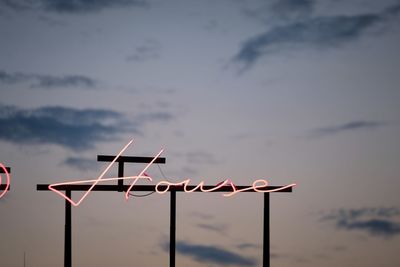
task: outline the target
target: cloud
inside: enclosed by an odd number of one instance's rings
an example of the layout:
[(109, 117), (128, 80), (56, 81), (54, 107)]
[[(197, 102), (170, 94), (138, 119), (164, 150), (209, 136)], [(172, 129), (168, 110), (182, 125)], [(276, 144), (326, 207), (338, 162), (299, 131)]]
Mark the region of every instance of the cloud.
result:
[(160, 121), (164, 122), (173, 118), (173, 114), (166, 112), (140, 113), (131, 118), (127, 118), (124, 114), (108, 109), (80, 109), (58, 106), (49, 106), (32, 109), (23, 109), (13, 106), (0, 105), (0, 139), (17, 144), (54, 144), (77, 151), (87, 150), (93, 148), (99, 142), (115, 140), (120, 133), (142, 134), (141, 129), (147, 124)]
[(98, 165), (96, 161), (94, 160), (81, 157), (68, 157), (63, 163), (63, 164), (74, 168), (83, 171), (96, 170), (98, 169)]
[(10, 73), (0, 70), (0, 83), (9, 84), (15, 84), (27, 82), (29, 83), (31, 88), (42, 88), (46, 89), (65, 88), (91, 88), (96, 87), (97, 81), (92, 78), (86, 76), (80, 75), (68, 75), (60, 76), (48, 75), (30, 74), (17, 72), (13, 73)]
[[(177, 241), (176, 246), (176, 251), (181, 254), (190, 257), (194, 260), (201, 263), (205, 263), (216, 264), (219, 266), (256, 266), (257, 264), (256, 260), (250, 258), (244, 257), (234, 252), (232, 252), (216, 246), (209, 246), (193, 244), (183, 241)], [(164, 250), (168, 251), (169, 247), (168, 243), (163, 245)]]
[(242, 63), (247, 67), (251, 66), (261, 57), (272, 53), (281, 49), (292, 49), (300, 45), (309, 45), (321, 47), (330, 47), (344, 43), (355, 39), (361, 35), (365, 30), (375, 24), (379, 21), (379, 17), (375, 15), (359, 15), (357, 16), (347, 16), (325, 17), (312, 18), (302, 22), (298, 22), (287, 25), (275, 27), (268, 31), (258, 35), (246, 41), (238, 53), (234, 58), (234, 61)]
[(272, 13), (273, 14), (284, 19), (297, 19), (303, 17), (310, 16), (313, 11), (315, 3), (313, 0), (278, 0), (273, 3), (270, 8)]
[(198, 223), (196, 226), (203, 229), (217, 233), (222, 235), (226, 235), (226, 230), (228, 226), (224, 224), (214, 224), (216, 223), (210, 224), (202, 223)]
[(369, 208), (347, 209), (340, 209), (324, 215), (321, 219), (324, 220), (330, 220), (338, 218), (338, 217), (353, 220), (359, 219), (366, 216), (377, 216), (383, 218), (394, 218), (400, 216), (400, 209), (393, 207), (388, 208), (382, 207), (378, 207), (380, 208)]
[(376, 236), (391, 237), (400, 234), (400, 210), (396, 208), (361, 208), (359, 209), (341, 209), (337, 211), (334, 211), (322, 217), (320, 221), (334, 221), (336, 228), (346, 230), (356, 230), (363, 231), (371, 235)]
[(332, 135), (344, 132), (346, 132), (358, 130), (368, 130), (373, 129), (384, 126), (385, 124), (386, 123), (375, 121), (366, 121), (361, 120), (357, 121), (354, 121), (339, 125), (325, 127), (319, 128), (314, 130), (312, 134), (313, 137), (318, 137)]
[(141, 7), (147, 6), (147, 2), (143, 0), (40, 0), (36, 1), (26, 0), (4, 0), (1, 2), (1, 6), (15, 11), (34, 10), (43, 10), (58, 13), (67, 13), (82, 14), (101, 11), (102, 10), (110, 8), (121, 8), (128, 7), (132, 6)]
[(310, 17), (314, 10), (315, 2), (314, 0), (275, 0), (273, 1), (263, 1), (254, 3), (251, 7), (248, 6), (243, 9), (243, 14), (252, 19), (256, 19), (268, 25), (285, 22), (296, 21), (309, 17)]
[(131, 55), (126, 57), (127, 62), (128, 61), (134, 61), (141, 62), (154, 59), (158, 59), (160, 56), (160, 52), (161, 46), (159, 42), (152, 40), (148, 40), (145, 44), (138, 46), (135, 48), (135, 52)]
[(312, 14), (314, 10), (315, 4), (315, 0), (275, 0), (271, 1), (266, 1), (252, 2), (251, 4), (247, 3), (245, 8), (243, 10), (244, 15), (252, 20), (256, 19), (267, 25), (273, 25), (291, 22), (298, 21), (302, 19), (309, 18)]
[(393, 222), (389, 220), (377, 219), (369, 219), (371, 220), (349, 222), (345, 220), (342, 220), (337, 223), (337, 226), (340, 228), (350, 230), (363, 230), (367, 232), (372, 235), (376, 235), (387, 236), (387, 237), (395, 235), (400, 234), (400, 223), (396, 222)]
[(15, 73), (11, 74), (0, 70), (0, 83), (13, 84), (21, 82), (24, 82), (30, 79), (30, 78), (28, 75), (20, 73)]
[[(256, 61), (262, 57), (284, 49), (291, 50), (306, 47), (329, 48), (335, 47), (357, 39), (369, 29), (381, 22), (386, 22), (391, 18), (398, 15), (400, 11), (400, 6), (396, 5), (388, 8), (381, 12), (375, 13), (354, 15), (350, 16), (341, 15), (325, 17), (309, 17), (282, 25), (276, 26), (267, 31), (253, 37), (244, 42), (238, 53), (234, 56), (233, 61), (242, 64), (245, 69), (253, 65)], [(290, 7), (295, 7), (295, 1), (285, 1), (281, 3), (277, 2), (276, 8), (283, 10), (290, 10)], [(311, 8), (311, 1), (309, 6), (303, 4), (298, 6), (307, 9)], [(304, 3), (309, 1), (300, 1)]]
[(0, 105), (0, 123), (2, 126), (0, 130), (0, 139), (18, 144), (56, 144), (74, 150), (83, 150), (93, 148), (97, 142), (110, 140), (116, 137), (117, 133), (128, 130), (122, 124), (124, 117), (122, 114), (111, 110), (99, 109), (78, 109), (56, 106), (44, 107), (33, 109), (20, 109), (16, 107)]
[(242, 249), (261, 249), (262, 247), (261, 245), (250, 243), (242, 243), (238, 245), (237, 244), (237, 248)]
[(141, 124), (148, 123), (146, 122), (153, 121), (168, 121), (172, 119), (173, 119), (173, 115), (171, 113), (167, 112), (151, 112), (147, 113), (143, 113), (136, 116), (136, 121)]
[(37, 82), (37, 83), (32, 85), (32, 87), (49, 89), (63, 87), (74, 88), (83, 87), (88, 88), (92, 88), (96, 85), (96, 81), (88, 77), (80, 75), (68, 75), (66, 76), (59, 77), (53, 76), (36, 76)]

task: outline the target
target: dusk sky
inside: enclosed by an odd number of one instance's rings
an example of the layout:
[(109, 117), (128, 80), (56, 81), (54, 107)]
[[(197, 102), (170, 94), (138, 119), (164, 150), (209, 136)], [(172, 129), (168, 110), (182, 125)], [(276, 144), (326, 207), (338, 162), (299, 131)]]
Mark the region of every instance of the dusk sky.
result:
[[(273, 185), (297, 184), (292, 193), (271, 193), (271, 266), (278, 267), (400, 267), (400, 52), (400, 1), (345, 0), (175, 0), (0, 0), (0, 162), (11, 167), (11, 189), (0, 201), (0, 267), (22, 267), (25, 252), (28, 267), (63, 266), (64, 238), (64, 199), (52, 192), (36, 191), (36, 185), (97, 178), (108, 164), (96, 162), (98, 154), (116, 154), (133, 138), (134, 142), (123, 155), (130, 156), (155, 156), (163, 147), (167, 165), (154, 166), (148, 171), (155, 183), (166, 178), (177, 182), (189, 177), (194, 185), (201, 181), (214, 186), (228, 177), (237, 185), (248, 185), (257, 179), (266, 179)], [(156, 194), (145, 197), (131, 197), (127, 202), (121, 192), (93, 192), (77, 207), (72, 208), (73, 266), (168, 266), (169, 196)], [(227, 199), (219, 193), (177, 193), (177, 266), (262, 266), (262, 193), (243, 193)], [(125, 168), (125, 175), (135, 175), (145, 166), (132, 163)], [(105, 176), (112, 177), (118, 172), (116, 166)], [(72, 197), (77, 200), (82, 194), (75, 192)]]

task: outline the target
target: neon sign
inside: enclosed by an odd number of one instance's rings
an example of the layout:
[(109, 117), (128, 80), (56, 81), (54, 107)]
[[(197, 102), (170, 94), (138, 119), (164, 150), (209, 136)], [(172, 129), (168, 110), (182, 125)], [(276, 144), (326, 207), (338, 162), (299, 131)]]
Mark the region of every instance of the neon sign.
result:
[[(48, 188), (68, 201), (74, 206), (79, 206), (82, 202), (99, 182), (115, 181), (120, 180), (133, 180), (125, 193), (125, 199), (128, 199), (133, 188), (139, 180), (154, 181), (146, 172), (148, 169), (161, 154), (165, 150), (161, 149), (160, 151), (146, 166), (137, 176), (131, 176), (107, 178), (103, 178), (112, 166), (123, 153), (133, 142), (132, 140), (126, 144), (113, 160), (100, 175), (97, 179), (81, 180), (68, 182), (54, 183), (49, 185)], [(180, 182), (172, 182), (164, 180), (157, 183), (155, 187), (155, 192), (162, 194), (166, 193), (169, 189), (171, 187), (183, 186), (183, 190), (185, 193), (189, 193), (200, 190), (202, 192), (213, 192), (225, 186), (231, 186), (231, 192), (225, 193), (222, 195), (225, 197), (230, 197), (240, 192), (249, 191), (251, 190), (256, 192), (265, 193), (280, 191), (289, 188), (293, 187), (297, 184), (294, 183), (272, 189), (262, 189), (269, 185), (267, 180), (259, 179), (254, 181), (251, 186), (241, 189), (237, 189), (234, 183), (229, 179), (227, 179), (213, 187), (209, 189), (204, 188), (204, 181), (201, 181), (198, 185), (191, 189), (187, 189), (191, 179), (187, 179)], [(62, 191), (55, 189), (59, 186), (68, 185), (86, 184), (91, 183), (89, 188), (78, 201), (74, 201), (64, 193)], [(161, 186), (164, 189), (160, 189)]]
[[(8, 172), (6, 166), (1, 163), (0, 162), (0, 167), (3, 171), (4, 175), (5, 173), (6, 179), (6, 185), (4, 190), (1, 194), (0, 192), (0, 199), (6, 194), (9, 188), (10, 184), (10, 176)], [(2, 183), (2, 178), (0, 174), (0, 187)]]

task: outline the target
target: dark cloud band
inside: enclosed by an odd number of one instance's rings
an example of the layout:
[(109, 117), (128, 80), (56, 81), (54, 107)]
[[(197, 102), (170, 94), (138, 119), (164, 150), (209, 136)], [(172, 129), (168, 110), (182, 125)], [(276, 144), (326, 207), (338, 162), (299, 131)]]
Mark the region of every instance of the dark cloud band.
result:
[(338, 229), (348, 230), (350, 231), (354, 230), (363, 231), (371, 235), (376, 236), (391, 237), (400, 234), (400, 209), (396, 208), (371, 208), (349, 209), (342, 209), (325, 214), (321, 219), (321, 221), (333, 221)]
[(30, 87), (33, 88), (54, 89), (61, 88), (94, 88), (98, 82), (96, 80), (87, 76), (81, 75), (66, 75), (62, 76), (46, 75), (32, 74), (16, 72), (14, 73), (9, 73), (4, 71), (0, 71), (0, 83), (9, 84), (29, 83)]
[[(134, 117), (128, 120), (124, 114), (112, 110), (104, 109), (79, 109), (57, 106), (42, 107), (34, 109), (21, 109), (14, 106), (5, 106), (0, 104), (0, 136), (0, 140), (4, 140), (12, 143), (21, 144), (54, 144), (77, 151), (93, 148), (99, 142), (113, 140), (121, 133), (128, 132), (131, 134), (141, 134), (141, 129), (146, 123), (169, 121), (173, 116), (169, 113), (165, 112), (145, 113), (139, 113)], [(69, 161), (67, 164), (80, 168), (73, 161)]]
[(84, 13), (97, 12), (105, 9), (114, 8), (120, 8), (134, 6), (139, 7), (148, 6), (147, 2), (143, 0), (40, 0), (36, 1), (24, 0), (4, 0), (0, 3), (4, 9), (4, 7), (17, 11), (30, 10), (42, 10), (59, 13), (84, 14)]
[(313, 137), (319, 137), (333, 135), (338, 134), (343, 132), (347, 132), (359, 130), (368, 130), (373, 129), (384, 126), (386, 124), (385, 123), (377, 121), (368, 121), (361, 120), (357, 121), (354, 121), (343, 124), (319, 128), (314, 130), (312, 134)]
[[(12, 106), (0, 106), (0, 123), (2, 126), (0, 130), (0, 139), (18, 144), (55, 144), (75, 150), (82, 150), (92, 148), (98, 142), (112, 139), (116, 134), (124, 129), (122, 126), (123, 115), (117, 112), (111, 110), (95, 109), (76, 109), (56, 106), (54, 107), (43, 107), (35, 109), (22, 109)], [(109, 122), (106, 125), (105, 121)]]

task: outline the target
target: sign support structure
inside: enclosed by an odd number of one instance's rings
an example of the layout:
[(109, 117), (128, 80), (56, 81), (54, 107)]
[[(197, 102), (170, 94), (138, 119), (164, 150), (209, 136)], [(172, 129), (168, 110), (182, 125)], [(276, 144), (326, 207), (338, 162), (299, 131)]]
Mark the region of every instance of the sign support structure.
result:
[[(170, 233), (169, 256), (169, 267), (175, 267), (176, 261), (176, 192), (185, 192), (184, 185), (134, 185), (131, 191), (140, 192), (154, 192), (158, 189), (170, 193)], [(118, 185), (106, 184), (97, 184), (93, 187), (83, 184), (69, 184), (57, 185), (54, 189), (66, 192), (66, 197), (71, 198), (72, 191), (87, 191), (91, 188), (91, 191), (103, 191), (126, 192), (130, 190), (130, 186), (123, 183), (123, 179), (118, 179)], [(270, 192), (263, 192), (263, 198), (264, 202), (263, 211), (263, 267), (270, 267)], [(72, 267), (72, 260), (71, 209), (71, 203), (65, 199), (65, 222), (64, 267)], [(154, 164), (166, 164), (166, 158), (156, 158), (146, 157), (119, 156), (116, 161), (118, 164), (118, 177), (124, 177), (124, 163), (150, 163), (152, 160)], [(273, 193), (286, 192), (292, 192), (292, 187), (287, 187), (280, 189), (284, 186), (267, 186), (257, 189), (262, 190), (280, 190)], [(116, 156), (98, 155), (97, 161), (108, 162), (112, 162)], [(211, 192), (232, 192), (232, 185), (224, 185)], [(249, 189), (249, 186), (235, 186), (236, 190), (246, 189), (245, 193), (260, 193), (254, 189)], [(37, 191), (50, 191), (49, 184), (37, 184)], [(195, 192), (203, 192), (198, 186), (190, 185), (186, 185), (185, 189)], [(209, 185), (204, 185), (203, 190), (210, 190), (216, 187)]]

